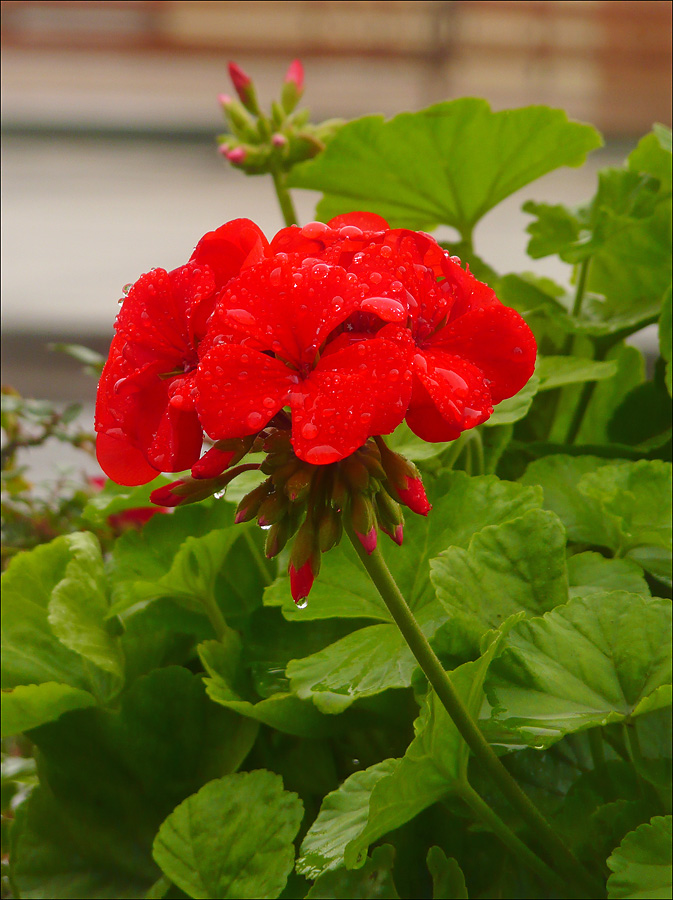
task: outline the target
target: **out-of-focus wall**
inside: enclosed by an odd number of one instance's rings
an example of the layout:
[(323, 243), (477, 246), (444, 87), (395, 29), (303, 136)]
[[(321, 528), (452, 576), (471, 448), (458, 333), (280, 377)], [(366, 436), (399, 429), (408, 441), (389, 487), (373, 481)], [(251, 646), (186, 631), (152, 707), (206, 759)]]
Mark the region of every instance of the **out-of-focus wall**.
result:
[(40, 122), (143, 127), (209, 128), (215, 118), (211, 92), (226, 88), (224, 62), (232, 57), (253, 70), (263, 93), (274, 94), (281, 65), (294, 56), (303, 58), (310, 72), (314, 112), (320, 116), (352, 116), (370, 112), (390, 114), (453, 96), (482, 95), (499, 108), (540, 102), (565, 107), (572, 116), (591, 121), (608, 134), (634, 134), (646, 130), (654, 120), (670, 122), (671, 2), (666, 0), (435, 0), (281, 0), (138, 2), (51, 2), (47, 0), (2, 1), (3, 41), (4, 118), (8, 124), (25, 125)]

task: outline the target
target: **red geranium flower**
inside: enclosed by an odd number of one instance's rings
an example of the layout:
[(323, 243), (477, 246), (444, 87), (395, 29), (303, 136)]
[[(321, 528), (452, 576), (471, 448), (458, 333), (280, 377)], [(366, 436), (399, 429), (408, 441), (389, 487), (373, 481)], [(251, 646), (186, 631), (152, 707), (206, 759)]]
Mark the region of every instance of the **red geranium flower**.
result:
[(245, 267), (261, 260), (269, 243), (254, 223), (241, 218), (205, 235), (197, 246), (189, 263), (169, 273), (162, 269), (155, 269), (144, 275), (132, 286), (115, 323), (116, 332), (98, 389), (96, 408), (97, 454), (100, 465), (109, 477), (121, 484), (134, 485), (149, 482), (161, 471), (178, 471), (192, 465), (199, 458), (203, 434), (186, 386), (192, 383), (198, 360), (197, 347), (213, 308), (218, 291)]
[(535, 366), (536, 344), (531, 331), (517, 312), (502, 305), (491, 288), (477, 280), (428, 235), (403, 229), (391, 230), (383, 218), (370, 213), (354, 213), (337, 217), (326, 224), (318, 223), (284, 229), (271, 241), (270, 252), (280, 248), (298, 253), (315, 255), (346, 268), (361, 283), (369, 285), (370, 293), (344, 327), (348, 330), (377, 333), (382, 321), (406, 323), (417, 347), (413, 360), (413, 391), (406, 419), (411, 429), (425, 441), (449, 441), (489, 418), (496, 404), (518, 392), (529, 379)]
[(220, 298), (200, 350), (201, 357), (196, 377), (196, 405), (205, 431), (214, 439), (236, 438), (259, 432), (287, 405), (292, 412), (292, 442), (296, 455), (310, 463), (327, 464), (343, 458), (361, 446), (372, 435), (389, 433), (403, 420), (411, 393), (411, 344), (403, 329), (389, 325), (372, 335), (336, 335), (336, 330), (358, 309), (371, 289), (342, 268), (303, 254), (280, 252), (243, 272), (229, 284)]

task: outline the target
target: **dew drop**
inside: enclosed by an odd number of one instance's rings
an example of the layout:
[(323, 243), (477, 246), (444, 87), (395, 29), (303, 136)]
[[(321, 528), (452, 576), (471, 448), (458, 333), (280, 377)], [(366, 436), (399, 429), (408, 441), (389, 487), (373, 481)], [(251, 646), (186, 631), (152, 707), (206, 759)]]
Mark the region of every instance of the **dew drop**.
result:
[(360, 416), (360, 422), (363, 424), (368, 424), (371, 420), (371, 414), (369, 413), (362, 413)]
[(246, 423), (248, 427), (253, 428), (260, 428), (264, 421), (264, 418), (260, 412), (252, 411), (246, 418)]
[(522, 355), (523, 351), (521, 347), (514, 347), (513, 351), (514, 355)]
[(399, 378), (399, 370), (394, 368), (389, 370), (388, 375), (388, 379), (393, 382), (397, 381)]
[(243, 381), (247, 379), (248, 377), (248, 372), (244, 370), (241, 370), (237, 375), (237, 377), (239, 381)]
[(385, 321), (392, 322), (401, 322), (405, 320), (406, 316), (406, 310), (403, 304), (396, 300), (385, 297), (372, 297), (363, 301), (361, 307), (363, 311), (370, 312), (378, 316)]
[(393, 252), (391, 247), (388, 245), (383, 245), (380, 249), (380, 255), (384, 258), (390, 258)]
[(318, 434), (318, 430), (317, 426), (312, 423), (307, 423), (302, 426), (301, 430), (301, 434), (303, 438), (307, 440), (311, 440), (315, 438)]
[(270, 397), (266, 397), (263, 401), (263, 406), (268, 409), (272, 409), (276, 405), (276, 401), (272, 398)]
[(362, 238), (363, 234), (362, 230), (356, 226), (352, 225), (348, 225), (340, 228), (339, 231), (339, 235), (344, 238), (355, 239)]
[(308, 604), (308, 602), (307, 598), (304, 598), (295, 602), (295, 604), (297, 608), (302, 610), (306, 608)]
[(248, 310), (242, 309), (228, 309), (225, 314), (226, 316), (239, 324), (247, 326), (252, 326), (256, 325), (256, 319)]
[(332, 232), (332, 229), (324, 223), (315, 221), (308, 223), (301, 229), (300, 233), (305, 237), (311, 240), (318, 239), (324, 237)]
[(403, 289), (403, 284), (399, 281), (393, 281), (390, 286), (392, 290), (399, 291)]
[(323, 263), (319, 263), (314, 265), (312, 269), (312, 274), (314, 278), (323, 278), (327, 276), (329, 272), (330, 268), (327, 264)]
[(306, 454), (306, 461), (310, 463), (319, 465), (331, 462), (338, 458), (338, 453), (335, 448), (329, 445), (320, 445), (310, 449)]
[(382, 274), (378, 272), (371, 272), (368, 277), (368, 280), (373, 284), (379, 284), (382, 280)]
[(280, 266), (271, 271), (269, 278), (270, 284), (275, 287), (277, 287), (280, 285), (282, 277), (282, 272)]

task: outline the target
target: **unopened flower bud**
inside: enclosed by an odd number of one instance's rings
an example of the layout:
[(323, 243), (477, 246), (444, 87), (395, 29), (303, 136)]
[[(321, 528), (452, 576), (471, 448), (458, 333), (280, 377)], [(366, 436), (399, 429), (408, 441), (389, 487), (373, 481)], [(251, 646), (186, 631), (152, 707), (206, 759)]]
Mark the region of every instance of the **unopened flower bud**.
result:
[(314, 580), (320, 570), (320, 553), (317, 545), (314, 524), (310, 519), (306, 519), (298, 531), (294, 541), (290, 555), (289, 571), (291, 586), (291, 592), (296, 604), (307, 597), (311, 589)]
[(239, 165), (245, 162), (247, 156), (245, 148), (241, 146), (238, 146), (230, 149), (222, 146), (219, 149), (221, 153), (225, 156), (228, 161), (234, 165)]
[(215, 484), (216, 479), (201, 480), (197, 481), (189, 478), (183, 480), (179, 480), (154, 490), (150, 495), (150, 501), (157, 506), (172, 507), (194, 503), (211, 496), (217, 488)]
[(271, 526), (268, 531), (265, 546), (265, 554), (268, 558), (272, 558), (282, 551), (293, 532), (291, 518), (285, 515), (282, 519)]
[(381, 462), (387, 477), (387, 489), (395, 499), (407, 506), (414, 512), (426, 516), (431, 508), (426, 495), (419, 472), (415, 465), (405, 458), (389, 449), (381, 437), (377, 437), (376, 441), (381, 455)]
[(280, 148), (286, 146), (289, 140), (282, 134), (277, 132), (272, 135), (271, 142), (275, 147)]
[(341, 539), (342, 533), (341, 515), (330, 505), (323, 513), (320, 518), (318, 525), (318, 544), (321, 551), (325, 552), (337, 545)]
[(348, 485), (356, 491), (363, 492), (367, 490), (369, 486), (369, 473), (357, 452), (341, 460), (339, 466), (340, 472)]
[(245, 141), (254, 141), (258, 136), (255, 127), (254, 121), (247, 112), (242, 104), (227, 95), (221, 94), (218, 99), (222, 108), (226, 115), (232, 130), (239, 138)]
[(297, 502), (305, 499), (309, 492), (313, 480), (314, 470), (312, 466), (302, 466), (288, 478), (284, 485), (284, 489), (287, 496), (292, 502)]
[(239, 97), (245, 108), (254, 114), (259, 115), (260, 113), (255, 90), (252, 80), (235, 62), (229, 62), (229, 74), (233, 85)]
[(304, 91), (304, 71), (301, 62), (296, 58), (290, 65), (286, 73), (281, 94), (281, 104), (286, 113), (290, 114), (294, 110)]
[(375, 548), (377, 543), (376, 530), (376, 519), (373, 505), (370, 499), (361, 494), (354, 494), (351, 499), (351, 507), (350, 514), (352, 527), (361, 543), (369, 555)]
[(267, 479), (242, 498), (238, 505), (235, 516), (235, 523), (238, 524), (252, 520), (257, 514), (262, 503), (272, 488), (271, 479)]
[(222, 474), (226, 469), (235, 464), (247, 454), (251, 443), (248, 439), (236, 439), (218, 442), (211, 448), (192, 466), (191, 474), (194, 479), (207, 479), (214, 478)]
[(268, 493), (259, 506), (258, 515), (258, 523), (263, 527), (274, 524), (280, 520), (285, 514), (288, 504), (286, 497), (281, 492), (273, 491), (272, 493)]
[(312, 565), (312, 559), (308, 559), (298, 570), (291, 562), (289, 566), (290, 586), (292, 596), (295, 604), (300, 605), (309, 595), (315, 579), (315, 575)]

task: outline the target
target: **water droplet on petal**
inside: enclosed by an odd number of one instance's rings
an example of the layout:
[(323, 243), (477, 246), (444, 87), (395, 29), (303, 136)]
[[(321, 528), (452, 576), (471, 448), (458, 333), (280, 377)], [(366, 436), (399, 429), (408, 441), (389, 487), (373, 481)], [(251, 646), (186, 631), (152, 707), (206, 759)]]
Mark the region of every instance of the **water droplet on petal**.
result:
[(282, 277), (282, 272), (280, 266), (271, 271), (269, 278), (270, 284), (275, 287), (277, 287), (280, 285)]
[(307, 423), (302, 426), (301, 430), (301, 434), (303, 438), (307, 440), (311, 440), (315, 438), (318, 434), (318, 430), (317, 426), (312, 423)]
[(365, 413), (367, 412), (360, 414), (360, 422), (363, 424), (368, 424), (371, 420), (371, 413)]
[(303, 609), (302, 610), (306, 608), (308, 604), (308, 600), (309, 599), (305, 598), (295, 602), (295, 604), (296, 608), (301, 609)]
[(276, 403), (276, 402), (273, 398), (269, 397), (263, 399), (263, 406), (268, 409), (271, 409), (275, 407)]
[(403, 304), (397, 300), (385, 297), (372, 297), (364, 300), (361, 305), (361, 310), (373, 313), (385, 321), (390, 322), (401, 322), (405, 320), (406, 316), (406, 310)]
[(363, 231), (356, 226), (352, 225), (347, 225), (339, 228), (339, 235), (344, 238), (354, 239), (363, 238)]
[(514, 355), (521, 355), (523, 352), (522, 348), (520, 347), (514, 347), (513, 351)]
[(306, 454), (306, 461), (310, 463), (319, 465), (328, 463), (334, 460), (336, 456), (338, 459), (338, 453), (335, 448), (329, 445), (322, 445), (311, 448)]
[(371, 272), (368, 277), (368, 279), (373, 285), (379, 284), (382, 280), (382, 274), (378, 272)]
[(311, 240), (319, 239), (324, 237), (332, 232), (332, 229), (324, 223), (320, 222), (310, 222), (301, 229), (300, 233), (305, 237)]
[(247, 426), (251, 428), (260, 428), (264, 421), (264, 418), (261, 413), (255, 411), (248, 414), (246, 421)]
[(242, 309), (230, 309), (225, 311), (226, 316), (239, 324), (246, 326), (252, 326), (256, 325), (256, 319), (248, 310)]

